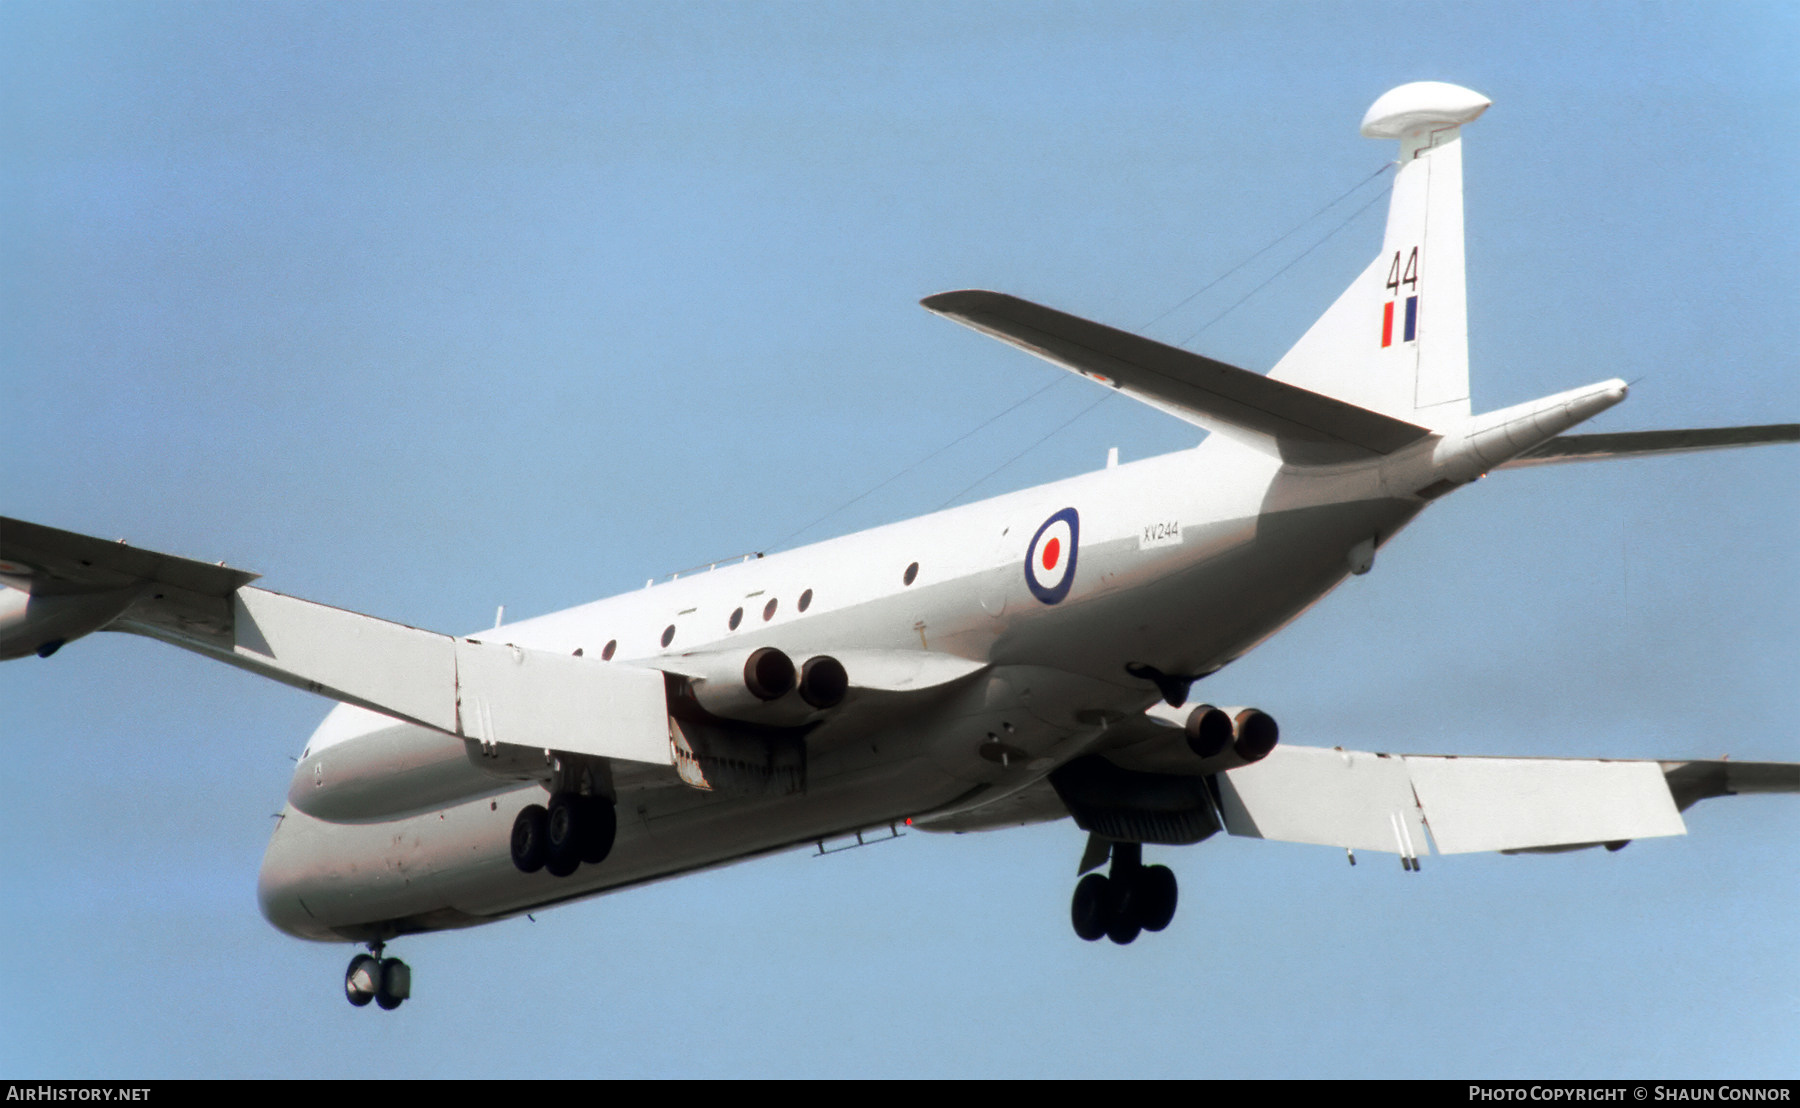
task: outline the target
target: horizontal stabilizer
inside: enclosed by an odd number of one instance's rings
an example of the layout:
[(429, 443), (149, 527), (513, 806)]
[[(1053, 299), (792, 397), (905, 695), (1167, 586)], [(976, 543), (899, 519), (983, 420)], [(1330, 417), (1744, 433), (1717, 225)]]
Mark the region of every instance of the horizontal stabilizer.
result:
[(1383, 456), (1430, 435), (1426, 428), (1193, 353), (1011, 296), (982, 289), (937, 293), (921, 302), (927, 309), (1097, 381), (1198, 426), (1250, 442), (1296, 464), (1332, 464)]
[(1558, 436), (1497, 467), (1501, 469), (1550, 464), (1673, 454), (1761, 445), (1800, 442), (1800, 424), (1766, 425)]

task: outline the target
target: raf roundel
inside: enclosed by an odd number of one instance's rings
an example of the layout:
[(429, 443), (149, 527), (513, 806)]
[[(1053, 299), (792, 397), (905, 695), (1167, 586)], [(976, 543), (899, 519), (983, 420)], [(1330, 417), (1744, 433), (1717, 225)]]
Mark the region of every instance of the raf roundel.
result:
[(1056, 604), (1068, 595), (1074, 580), (1078, 550), (1079, 520), (1077, 511), (1071, 507), (1053, 514), (1040, 527), (1027, 548), (1024, 568), (1026, 583), (1032, 594), (1044, 604)]

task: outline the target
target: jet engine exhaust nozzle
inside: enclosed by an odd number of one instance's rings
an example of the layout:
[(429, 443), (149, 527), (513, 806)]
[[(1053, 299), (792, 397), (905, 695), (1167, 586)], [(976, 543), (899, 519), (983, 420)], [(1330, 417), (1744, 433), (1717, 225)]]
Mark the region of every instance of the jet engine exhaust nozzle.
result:
[(1230, 715), (1211, 704), (1203, 704), (1196, 707), (1188, 716), (1185, 727), (1188, 745), (1195, 755), (1202, 759), (1211, 759), (1222, 753), (1233, 740), (1235, 732)]
[(1259, 761), (1272, 752), (1279, 740), (1279, 730), (1274, 718), (1257, 709), (1247, 707), (1237, 712), (1232, 721), (1236, 737), (1233, 747), (1234, 751), (1246, 764)]
[(751, 653), (744, 666), (744, 684), (748, 691), (759, 700), (766, 702), (776, 700), (794, 689), (796, 682), (796, 669), (791, 659), (782, 651), (773, 647), (762, 647)]
[(801, 668), (799, 682), (799, 694), (807, 704), (816, 709), (829, 709), (841, 703), (848, 691), (849, 684), (847, 672), (841, 662), (827, 655), (819, 655), (808, 660)]

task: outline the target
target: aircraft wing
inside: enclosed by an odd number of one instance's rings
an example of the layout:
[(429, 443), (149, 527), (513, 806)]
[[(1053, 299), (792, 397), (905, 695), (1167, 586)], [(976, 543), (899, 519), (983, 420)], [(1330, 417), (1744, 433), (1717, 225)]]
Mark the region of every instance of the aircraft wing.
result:
[(1394, 853), (1416, 858), (1428, 852), (1426, 838), (1439, 854), (1478, 852), (1547, 852), (1599, 845), (1616, 848), (1633, 839), (1685, 834), (1681, 812), (1700, 799), (1751, 792), (1800, 792), (1800, 764), (1405, 755), (1283, 746), (1263, 761), (1218, 775), (1214, 794), (1224, 829), (1235, 835)]
[[(1221, 830), (1236, 836), (1399, 854), (1411, 869), (1425, 853), (1555, 852), (1605, 844), (1614, 850), (1633, 839), (1686, 834), (1682, 812), (1704, 798), (1753, 793), (1800, 793), (1800, 764), (1716, 760), (1652, 760), (1414, 755), (1280, 745), (1259, 761), (1201, 760), (1190, 750), (1184, 729), (1148, 713), (1111, 723), (1091, 752), (1053, 771), (1042, 787), (998, 805), (974, 805), (917, 821), (924, 830), (978, 830), (1051, 818), (1057, 803), (1098, 840), (1193, 843)], [(1105, 850), (1089, 852), (1104, 861)]]
[[(1263, 761), (1211, 775), (1144, 774), (1157, 781), (1144, 787), (1146, 811), (1167, 805), (1170, 778), (1201, 782), (1210, 800), (1209, 826), (1235, 836), (1397, 854), (1410, 861), (1430, 853), (1550, 853), (1604, 845), (1615, 850), (1634, 839), (1686, 834), (1682, 813), (1703, 798), (1760, 793), (1800, 793), (1800, 764), (1736, 762), (1725, 760), (1680, 761), (1404, 755), (1282, 745)], [(920, 830), (962, 832), (999, 829), (1074, 815), (1079, 824), (1104, 839), (1112, 837), (1090, 825), (1078, 794), (1062, 795), (1049, 778), (995, 801), (917, 820)], [(1121, 803), (1125, 778), (1113, 778), (1110, 802)], [(1189, 833), (1169, 841), (1193, 841)]]
[(0, 580), (13, 587), (0, 591), (0, 661), (34, 654), (47, 658), (68, 642), (97, 630), (125, 631), (151, 637), (290, 685), (466, 739), (670, 765), (673, 761), (662, 672), (445, 635), (249, 586), (257, 575), (15, 519), (0, 518)]
[(1608, 459), (1642, 457), (1771, 444), (1800, 442), (1800, 424), (1765, 425), (1558, 436), (1497, 467), (1501, 469)]
[(1331, 464), (1389, 454), (1432, 433), (1426, 428), (1231, 365), (1009, 295), (983, 290), (964, 290), (935, 294), (920, 303), (931, 311), (1097, 381), (1195, 425), (1241, 439), (1297, 464)]
[(1660, 765), (1678, 809), (1684, 811), (1702, 799), (1744, 794), (1800, 792), (1800, 766), (1792, 763), (1758, 763), (1723, 760), (1661, 761)]
[(33, 595), (68, 595), (107, 592), (152, 581), (200, 596), (222, 598), (259, 577), (256, 573), (132, 547), (121, 541), (113, 542), (11, 518), (0, 518), (0, 583)]

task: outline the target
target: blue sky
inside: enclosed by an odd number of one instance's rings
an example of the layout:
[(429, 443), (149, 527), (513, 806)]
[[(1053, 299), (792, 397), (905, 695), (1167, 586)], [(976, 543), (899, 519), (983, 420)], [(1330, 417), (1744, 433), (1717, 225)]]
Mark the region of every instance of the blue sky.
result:
[[(277, 590), (449, 632), (617, 593), (669, 569), (929, 512), (1013, 458), (967, 500), (1190, 444), (1189, 427), (1116, 398), (1046, 439), (1094, 396), (1070, 378), (922, 466), (907, 467), (1052, 380), (1055, 370), (929, 315), (915, 301), (950, 287), (993, 287), (1126, 327), (1141, 327), (1375, 171), (1392, 151), (1355, 133), (1377, 95), (1410, 79), (1454, 80), (1496, 102), (1466, 134), (1470, 324), (1478, 410), (1620, 375), (1639, 385), (1595, 430), (1800, 420), (1800, 200), (1800, 13), (1781, 5), (6, 4), (0, 11), (0, 448), (5, 513), (260, 571)], [(1151, 853), (1181, 876), (1183, 908), (1169, 931), (1124, 949), (1074, 940), (1065, 913), (1083, 838), (1070, 823), (990, 835), (907, 839), (821, 860), (794, 853), (468, 932), (405, 940), (418, 997), (393, 1015), (345, 1006), (338, 983), (351, 948), (291, 941), (256, 914), (253, 877), (292, 762), (326, 703), (147, 641), (105, 635), (1, 668), (0, 1071), (10, 1076), (468, 1075), (1793, 1076), (1800, 1033), (1800, 805), (1785, 797), (1712, 800), (1689, 813), (1690, 836), (1568, 856), (1426, 858), (1422, 875), (1313, 848), (1224, 839)], [(1269, 709), (1291, 742), (1419, 752), (1800, 759), (1798, 450), (1772, 450), (1500, 474), (1436, 506), (1360, 577), (1215, 681), (1210, 698)], [(1203, 326), (1338, 225), (1363, 192), (1147, 332), (1265, 370), (1379, 248), (1379, 203), (1212, 326)], [(809, 522), (904, 470), (905, 475), (791, 540)]]

